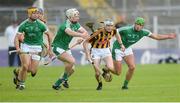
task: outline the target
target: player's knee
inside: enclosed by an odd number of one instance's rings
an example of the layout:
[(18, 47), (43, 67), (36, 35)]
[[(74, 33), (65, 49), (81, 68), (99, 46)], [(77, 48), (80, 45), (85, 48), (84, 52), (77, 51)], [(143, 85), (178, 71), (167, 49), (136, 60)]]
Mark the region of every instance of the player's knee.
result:
[(22, 69), (25, 71), (29, 70), (28, 69), (28, 64), (22, 64)]
[(100, 76), (100, 72), (95, 72), (95, 76)]
[(121, 73), (121, 71), (116, 71), (116, 75), (119, 76)]
[(116, 75), (119, 76), (120, 75), (122, 71), (122, 67), (118, 65), (115, 65), (114, 67), (116, 71)]
[(38, 71), (36, 69), (32, 69), (31, 72), (33, 74), (34, 74)]
[(129, 65), (128, 67), (130, 71), (134, 71), (135, 69), (135, 65)]
[(75, 66), (75, 59), (71, 59), (69, 62), (69, 64), (73, 66), (74, 64)]

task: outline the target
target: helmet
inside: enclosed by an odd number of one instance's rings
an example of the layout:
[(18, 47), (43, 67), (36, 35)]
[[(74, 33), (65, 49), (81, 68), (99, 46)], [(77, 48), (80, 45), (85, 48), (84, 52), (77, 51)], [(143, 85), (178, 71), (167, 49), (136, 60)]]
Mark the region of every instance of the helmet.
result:
[(111, 19), (107, 18), (109, 19), (105, 19), (105, 21), (103, 22), (105, 26), (108, 25), (114, 25), (114, 23)]
[(44, 10), (42, 8), (38, 8), (38, 12), (42, 14), (44, 13)]
[(66, 13), (67, 18), (69, 19), (73, 17), (79, 16), (79, 12), (76, 8), (73, 8), (66, 10), (65, 15)]
[(29, 16), (33, 15), (31, 14), (38, 11), (38, 8), (36, 7), (31, 7), (27, 9), (28, 15)]
[(135, 21), (135, 24), (142, 25), (144, 25), (145, 22), (144, 18), (140, 17), (137, 17)]

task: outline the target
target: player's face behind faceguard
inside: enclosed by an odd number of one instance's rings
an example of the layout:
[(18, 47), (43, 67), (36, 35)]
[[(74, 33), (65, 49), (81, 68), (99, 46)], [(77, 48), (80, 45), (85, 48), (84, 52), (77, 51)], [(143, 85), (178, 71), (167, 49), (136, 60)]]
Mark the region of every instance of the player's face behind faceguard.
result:
[(44, 13), (43, 9), (39, 8), (38, 9), (38, 13), (37, 11), (38, 17), (39, 18), (43, 18), (44, 14)]
[(32, 21), (36, 21), (34, 20), (38, 19), (38, 8), (34, 7), (31, 7), (27, 9), (28, 15), (28, 16)]
[(79, 12), (76, 8), (73, 8), (66, 10), (66, 16), (71, 22), (72, 23), (77, 23), (78, 22), (80, 17)]
[(105, 29), (107, 32), (111, 32), (113, 30), (114, 26), (114, 22), (110, 19), (107, 19), (101, 23), (104, 23)]
[(143, 29), (145, 21), (143, 18), (139, 17), (137, 17), (135, 21), (135, 24), (134, 29), (137, 31), (141, 31), (139, 30)]

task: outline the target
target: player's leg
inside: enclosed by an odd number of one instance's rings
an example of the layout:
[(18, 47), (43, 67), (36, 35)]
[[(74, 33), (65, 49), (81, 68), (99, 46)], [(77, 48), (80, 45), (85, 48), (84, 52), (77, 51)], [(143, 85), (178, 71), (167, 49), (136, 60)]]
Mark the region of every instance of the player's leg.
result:
[(67, 81), (69, 76), (71, 76), (73, 72), (74, 72), (73, 67), (75, 63), (75, 60), (73, 56), (67, 52), (63, 52), (58, 58), (60, 60), (64, 62), (65, 64), (65, 70), (63, 74), (63, 76), (62, 76), (57, 80), (53, 86), (54, 89), (59, 89), (61, 84), (65, 81)]
[(101, 75), (102, 75), (100, 68), (101, 56), (103, 53), (100, 51), (104, 51), (102, 49), (94, 48), (92, 48), (91, 51), (91, 57), (94, 64), (93, 63), (93, 67), (95, 71), (95, 77), (98, 83), (98, 85), (96, 89), (97, 90), (102, 90), (102, 79)]
[(37, 68), (41, 59), (40, 53), (42, 53), (43, 47), (41, 46), (35, 45), (33, 46), (29, 46), (30, 50), (33, 54), (31, 54), (31, 60), (29, 64), (30, 64), (28, 68), (28, 74), (30, 72), (32, 77), (34, 77), (35, 76), (37, 72)]
[(30, 55), (26, 54), (20, 54), (20, 57), (22, 65), (19, 71), (19, 74), (17, 79), (18, 81), (17, 85), (17, 89), (20, 89), (21, 90), (25, 88), (25, 84), (24, 84), (26, 77), (29, 64), (31, 57), (30, 59)]
[(105, 63), (105, 68), (103, 69), (107, 69), (102, 71), (106, 71), (109, 70), (111, 73), (116, 74), (116, 70), (114, 69), (113, 60), (111, 56), (112, 55), (108, 56), (107, 56), (103, 58), (103, 60)]
[(30, 71), (33, 78), (35, 76), (37, 72), (37, 68), (39, 64), (41, 57), (38, 55), (34, 54), (33, 53), (32, 58), (30, 62), (30, 67), (29, 65), (28, 70), (31, 69)]
[[(17, 84), (17, 79), (15, 79), (16, 78), (17, 78), (21, 67), (19, 67), (15, 69), (14, 68), (13, 73), (15, 77), (14, 79), (14, 84)], [(31, 59), (29, 62), (29, 64), (27, 72), (30, 73), (31, 73), (32, 77), (36, 76), (34, 75), (36, 74), (32, 74)]]
[(119, 75), (121, 74), (122, 70), (122, 61), (114, 60), (113, 59), (114, 68), (116, 72), (116, 75), (120, 76)]
[(96, 60), (94, 57), (93, 62), (94, 62), (93, 67), (95, 71), (95, 77), (98, 83), (98, 85), (96, 89), (97, 90), (102, 90), (102, 81), (100, 69), (100, 58), (96, 58)]
[(133, 54), (129, 55), (128, 55), (124, 57), (124, 59), (126, 63), (128, 66), (128, 70), (126, 74), (126, 78), (122, 87), (122, 89), (128, 89), (128, 84), (132, 77), (135, 69), (135, 59)]
[(120, 75), (122, 71), (122, 60), (125, 54), (126, 53), (124, 53), (119, 49), (114, 49), (112, 53), (113, 62), (115, 71), (116, 71), (116, 75)]
[(74, 72), (74, 67), (73, 65), (72, 69), (68, 70), (66, 70), (67, 69), (69, 68), (69, 64), (65, 62), (64, 63), (65, 67), (65, 72), (66, 72), (65, 74), (64, 72), (64, 77), (65, 75), (67, 73), (67, 77), (68, 78), (64, 79), (64, 81), (62, 85), (66, 88), (69, 88), (68, 79)]

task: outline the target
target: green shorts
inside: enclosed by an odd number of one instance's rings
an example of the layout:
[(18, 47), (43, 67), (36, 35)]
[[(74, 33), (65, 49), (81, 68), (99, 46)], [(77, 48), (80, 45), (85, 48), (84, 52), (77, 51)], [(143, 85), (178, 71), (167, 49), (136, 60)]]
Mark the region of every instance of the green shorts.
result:
[(71, 55), (72, 55), (71, 50), (65, 50), (62, 48), (55, 46), (53, 46), (52, 49), (55, 55), (58, 56), (65, 52), (66, 52)]

